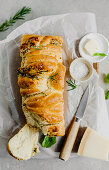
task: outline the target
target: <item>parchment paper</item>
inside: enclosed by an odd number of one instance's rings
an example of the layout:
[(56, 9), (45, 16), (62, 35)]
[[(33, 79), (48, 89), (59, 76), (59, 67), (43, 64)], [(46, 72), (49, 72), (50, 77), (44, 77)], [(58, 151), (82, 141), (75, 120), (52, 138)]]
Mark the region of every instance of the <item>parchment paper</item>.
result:
[[(18, 86), (17, 81), (17, 69), (20, 65), (21, 61), (21, 56), (20, 58), (19, 51), (20, 41), (23, 34), (31, 34), (33, 33), (41, 35), (62, 35), (64, 38), (64, 50), (63, 52), (64, 64), (67, 70), (66, 75), (66, 81), (70, 77), (69, 72), (69, 65), (73, 58), (77, 56), (76, 45), (79, 39), (87, 33), (92, 32), (96, 32), (96, 22), (94, 14), (90, 13), (71, 13), (67, 14), (52, 16), (46, 16), (35, 19), (27, 22), (22, 25), (16, 29), (4, 40), (0, 42), (0, 157), (4, 157), (9, 156), (7, 149), (7, 144), (8, 140), (13, 134), (16, 130), (21, 128), (25, 123), (25, 119), (22, 111), (21, 104), (21, 97)], [(98, 82), (98, 76), (95, 70), (92, 77), (88, 82), (82, 84), (78, 84), (78, 88), (72, 91), (67, 91), (68, 87), (65, 81), (64, 102), (64, 111), (65, 123), (66, 129), (71, 121), (79, 103), (82, 95), (84, 91), (88, 84), (90, 90), (87, 107), (82, 120), (81, 126), (89, 126), (97, 131), (104, 136), (109, 137), (109, 122), (108, 115), (105, 102), (104, 94), (103, 90), (99, 87)], [(40, 147), (41, 153), (37, 156), (35, 158), (45, 159), (49, 157), (58, 157), (61, 146), (64, 137), (57, 137), (57, 142), (52, 148), (48, 149)], [(73, 152), (70, 157), (77, 156)]]

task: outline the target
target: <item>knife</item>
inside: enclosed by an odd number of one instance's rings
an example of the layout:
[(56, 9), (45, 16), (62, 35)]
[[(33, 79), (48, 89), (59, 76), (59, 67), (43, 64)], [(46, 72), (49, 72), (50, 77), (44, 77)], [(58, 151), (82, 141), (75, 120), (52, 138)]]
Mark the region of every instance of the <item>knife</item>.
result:
[(67, 137), (66, 138), (65, 142), (61, 151), (60, 154), (59, 158), (66, 161), (67, 160), (69, 159), (71, 151), (72, 151), (76, 137), (79, 129), (80, 123), (85, 111), (87, 104), (89, 93), (89, 86), (88, 86), (85, 91), (81, 98), (79, 105), (77, 109), (76, 114), (75, 114), (70, 126)]

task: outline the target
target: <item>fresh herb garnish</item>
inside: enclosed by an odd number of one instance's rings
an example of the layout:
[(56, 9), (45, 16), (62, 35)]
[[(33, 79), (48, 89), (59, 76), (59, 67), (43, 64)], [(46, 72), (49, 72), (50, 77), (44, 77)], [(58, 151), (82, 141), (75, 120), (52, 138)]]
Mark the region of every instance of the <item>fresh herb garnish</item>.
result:
[[(26, 69), (24, 68), (18, 68), (17, 71), (17, 75), (22, 75), (23, 77), (27, 77), (32, 79), (36, 78), (38, 81), (38, 76), (35, 74), (31, 75), (33, 74), (31, 74), (27, 72), (31, 70), (31, 68)], [(36, 73), (38, 74), (42, 74), (44, 72), (48, 72), (48, 69), (47, 71), (41, 70)]]
[(69, 84), (67, 85), (71, 87), (72, 88), (67, 91), (73, 90), (78, 87), (77, 86), (75, 83), (75, 79), (74, 82), (70, 79), (69, 78), (66, 82)]
[(43, 94), (45, 96), (47, 96), (47, 94), (43, 92), (38, 92), (40, 93), (36, 93), (36, 95)]
[(47, 71), (42, 70), (37, 72), (38, 74), (42, 74), (44, 72), (49, 72)]
[(21, 70), (17, 69), (17, 75), (19, 76), (20, 75), (24, 77), (27, 77), (32, 79), (36, 78), (38, 81), (38, 76), (37, 75), (33, 75), (28, 73), (22, 72)]
[(47, 94), (43, 92), (39, 93), (42, 94), (45, 96), (47, 96)]
[(53, 39), (53, 44), (57, 45), (61, 45), (60, 44), (58, 41), (54, 40)]
[(93, 56), (98, 56), (105, 57), (107, 55), (104, 53), (94, 53)]
[(26, 19), (24, 17), (25, 14), (29, 14), (31, 12), (31, 8), (29, 8), (25, 6), (15, 14), (14, 17), (10, 17), (10, 19), (5, 21), (1, 26), (0, 24), (0, 32), (5, 31), (8, 29), (9, 29), (10, 26), (14, 26), (13, 25), (16, 21), (21, 19), (22, 20)]
[(105, 78), (106, 83), (109, 83), (109, 73), (108, 73)]
[(58, 45), (60, 44), (56, 42), (52, 42), (54, 43), (53, 44)]
[(43, 147), (49, 148), (56, 143), (56, 137), (53, 137), (45, 136), (43, 141), (42, 144)]
[(57, 77), (55, 76), (59, 74), (57, 73), (54, 75), (49, 77), (49, 79), (54, 80), (56, 81), (55, 77)]
[(42, 47), (44, 46), (40, 45), (38, 46), (30, 46), (33, 48), (40, 50), (42, 50)]
[(109, 99), (109, 89), (106, 93), (105, 98), (106, 100)]

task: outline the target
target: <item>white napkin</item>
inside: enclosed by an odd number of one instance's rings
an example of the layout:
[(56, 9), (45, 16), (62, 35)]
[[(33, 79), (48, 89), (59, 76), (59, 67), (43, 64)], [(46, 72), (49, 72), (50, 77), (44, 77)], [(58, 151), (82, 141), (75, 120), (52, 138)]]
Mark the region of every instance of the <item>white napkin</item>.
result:
[[(17, 68), (20, 66), (21, 58), (19, 55), (19, 51), (20, 41), (23, 34), (29, 34), (36, 33), (34, 34), (53, 35), (63, 35), (65, 42), (64, 54), (63, 52), (64, 63), (67, 69), (66, 79), (69, 77), (68, 68), (71, 61), (75, 53), (75, 42), (87, 33), (92, 32), (96, 32), (96, 23), (94, 14), (90, 13), (71, 13), (69, 14), (58, 15), (52, 16), (46, 16), (42, 17), (26, 22), (22, 25), (16, 29), (4, 40), (0, 42), (0, 141), (1, 145), (4, 145), (15, 129), (21, 127), (25, 123), (25, 119), (22, 111), (21, 104), (21, 98), (17, 82)], [(94, 71), (93, 75), (90, 81), (88, 82), (90, 91), (88, 101), (87, 107), (81, 123), (82, 126), (89, 126), (96, 130), (104, 136), (109, 137), (109, 121), (103, 91), (98, 85), (97, 80), (98, 82), (98, 77), (96, 71)], [(83, 84), (76, 89), (72, 91), (67, 91), (68, 87), (66, 82), (65, 86), (64, 99), (65, 115), (65, 119), (66, 127), (68, 126), (76, 110), (79, 103), (81, 97), (87, 85), (87, 83)], [(38, 158), (47, 158), (50, 156), (54, 157), (58, 156), (58, 149), (62, 140), (62, 137), (57, 137), (57, 143), (52, 148), (48, 149), (42, 148), (40, 145), (40, 149), (43, 151), (39, 154)], [(0, 152), (0, 156), (4, 155), (4, 151), (3, 148)], [(7, 153), (5, 150), (5, 156)]]

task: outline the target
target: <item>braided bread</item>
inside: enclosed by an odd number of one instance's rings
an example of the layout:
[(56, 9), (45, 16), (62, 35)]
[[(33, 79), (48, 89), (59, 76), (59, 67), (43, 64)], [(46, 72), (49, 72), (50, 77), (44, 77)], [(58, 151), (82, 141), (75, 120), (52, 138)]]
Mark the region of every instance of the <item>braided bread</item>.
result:
[(21, 66), (18, 70), (18, 84), (20, 88), (20, 92), (22, 96), (22, 107), (28, 124), (40, 128), (45, 135), (54, 136), (63, 136), (65, 133), (64, 123), (63, 110), (63, 93), (64, 83), (65, 71), (65, 67), (62, 63), (62, 52), (63, 38), (60, 36), (41, 36), (33, 34), (29, 35), (24, 35), (21, 40), (20, 53), (20, 54), (22, 58)]

